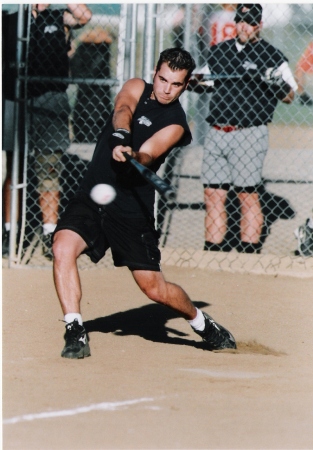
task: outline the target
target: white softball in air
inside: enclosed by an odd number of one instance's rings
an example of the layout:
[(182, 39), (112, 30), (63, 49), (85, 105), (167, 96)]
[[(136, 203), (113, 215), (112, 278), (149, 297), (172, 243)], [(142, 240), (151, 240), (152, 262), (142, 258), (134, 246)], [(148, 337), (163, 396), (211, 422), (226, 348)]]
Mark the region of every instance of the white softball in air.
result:
[(90, 196), (92, 200), (96, 203), (100, 205), (106, 205), (110, 203), (114, 200), (116, 196), (116, 192), (114, 188), (110, 185), (106, 184), (96, 184), (92, 189), (90, 193)]

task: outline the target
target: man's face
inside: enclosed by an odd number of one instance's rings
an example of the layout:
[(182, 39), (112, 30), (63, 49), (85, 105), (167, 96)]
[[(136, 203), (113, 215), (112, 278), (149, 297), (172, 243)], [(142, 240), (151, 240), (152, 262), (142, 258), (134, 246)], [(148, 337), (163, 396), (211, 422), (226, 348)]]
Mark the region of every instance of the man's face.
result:
[(242, 21), (237, 23), (236, 24), (237, 35), (239, 43), (244, 44), (248, 43), (248, 42), (252, 43), (258, 40), (259, 36), (262, 26), (261, 24), (254, 26)]
[(171, 103), (177, 99), (182, 93), (186, 88), (188, 83), (186, 81), (187, 71), (186, 69), (173, 71), (169, 67), (167, 63), (163, 63), (161, 66), (159, 71), (154, 73), (153, 86), (153, 92), (156, 99), (162, 104), (167, 104)]

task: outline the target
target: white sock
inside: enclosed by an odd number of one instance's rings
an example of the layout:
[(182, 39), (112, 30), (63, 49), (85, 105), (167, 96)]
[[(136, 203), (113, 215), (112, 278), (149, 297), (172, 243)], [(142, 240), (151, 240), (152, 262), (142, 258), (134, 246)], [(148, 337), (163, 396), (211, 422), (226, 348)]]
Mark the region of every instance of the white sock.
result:
[(188, 322), (192, 327), (193, 328), (200, 331), (203, 331), (205, 327), (205, 320), (202, 312), (197, 308), (196, 307), (197, 313), (196, 317), (192, 320), (188, 321)]
[(313, 229), (313, 218), (310, 218), (307, 224), (309, 227), (309, 228)]
[(56, 224), (48, 223), (44, 224), (43, 225), (43, 234), (45, 235), (49, 235), (47, 234), (53, 233), (56, 227)]
[(10, 231), (11, 227), (11, 223), (10, 222), (6, 222), (5, 225), (5, 229), (6, 231)]
[(77, 313), (69, 313), (64, 315), (64, 320), (66, 323), (70, 323), (74, 321), (76, 318), (78, 321), (79, 325), (82, 325), (83, 323), (81, 314)]

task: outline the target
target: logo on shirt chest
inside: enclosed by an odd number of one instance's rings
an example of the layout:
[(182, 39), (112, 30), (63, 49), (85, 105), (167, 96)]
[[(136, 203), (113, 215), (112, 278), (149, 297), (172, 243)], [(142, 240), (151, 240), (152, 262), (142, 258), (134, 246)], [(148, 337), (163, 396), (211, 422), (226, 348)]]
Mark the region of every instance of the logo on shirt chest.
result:
[(49, 33), (51, 34), (57, 31), (57, 27), (54, 25), (47, 25), (44, 30), (44, 33)]
[(250, 61), (245, 61), (242, 66), (245, 70), (257, 70), (258, 68), (257, 64), (254, 63)]
[(137, 119), (140, 125), (144, 125), (148, 127), (152, 125), (152, 123), (147, 117), (143, 116), (141, 116), (141, 117)]

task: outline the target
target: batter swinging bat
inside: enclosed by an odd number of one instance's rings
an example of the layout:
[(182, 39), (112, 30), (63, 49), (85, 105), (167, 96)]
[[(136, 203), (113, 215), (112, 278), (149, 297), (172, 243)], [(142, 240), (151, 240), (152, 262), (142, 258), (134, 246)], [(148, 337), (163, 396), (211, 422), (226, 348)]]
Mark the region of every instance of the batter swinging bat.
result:
[(129, 161), (136, 170), (140, 173), (143, 178), (153, 186), (155, 190), (156, 190), (168, 200), (174, 200), (175, 196), (175, 192), (173, 188), (163, 180), (151, 170), (140, 163), (129, 154), (125, 152), (123, 154), (127, 161)]

